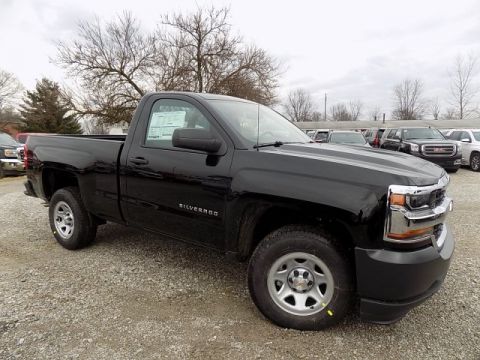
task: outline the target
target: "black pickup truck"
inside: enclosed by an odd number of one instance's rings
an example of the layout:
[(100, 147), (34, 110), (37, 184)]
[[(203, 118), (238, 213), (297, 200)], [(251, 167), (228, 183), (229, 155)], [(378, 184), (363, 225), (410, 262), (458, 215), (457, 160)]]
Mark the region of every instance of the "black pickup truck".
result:
[(135, 113), (127, 136), (30, 136), (26, 145), (27, 183), (26, 194), (44, 199), (49, 205), (50, 226), (57, 241), (67, 249), (77, 249), (92, 243), (98, 226), (108, 221), (148, 230), (217, 250), (241, 261), (248, 260), (248, 285), (253, 301), (265, 316), (281, 326), (299, 329), (320, 329), (338, 323), (357, 303), (363, 319), (381, 324), (396, 321), (439, 289), (446, 275), (454, 247), (454, 241), (444, 220), (453, 205), (446, 193), (449, 178), (443, 169), (427, 161), (402, 153), (345, 145), (318, 144), (273, 110), (249, 101), (220, 95), (168, 92), (148, 94), (141, 101)]

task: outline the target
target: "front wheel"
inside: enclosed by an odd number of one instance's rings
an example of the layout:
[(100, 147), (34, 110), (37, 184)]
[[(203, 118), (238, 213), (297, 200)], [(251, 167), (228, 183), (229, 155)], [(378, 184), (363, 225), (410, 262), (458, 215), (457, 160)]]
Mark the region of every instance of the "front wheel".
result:
[(67, 187), (56, 191), (50, 200), (49, 213), (50, 226), (57, 241), (64, 247), (71, 250), (78, 249), (87, 246), (95, 239), (97, 227), (95, 222), (84, 206), (78, 188), (74, 187)]
[(331, 326), (341, 321), (350, 309), (353, 297), (353, 280), (350, 262), (347, 255), (338, 248), (334, 239), (322, 231), (314, 228), (294, 226), (287, 226), (271, 233), (258, 245), (251, 258), (248, 271), (248, 284), (252, 299), (262, 313), (272, 321), (280, 326), (302, 330), (317, 330)]
[(474, 171), (480, 171), (480, 153), (473, 153), (470, 159), (470, 168)]

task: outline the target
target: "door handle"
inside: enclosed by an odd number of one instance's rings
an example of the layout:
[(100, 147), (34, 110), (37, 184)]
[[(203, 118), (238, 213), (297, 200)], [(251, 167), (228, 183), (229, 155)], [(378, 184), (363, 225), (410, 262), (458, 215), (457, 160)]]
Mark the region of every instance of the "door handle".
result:
[(148, 160), (144, 158), (140, 157), (135, 157), (137, 158), (130, 158), (129, 161), (134, 164), (137, 165), (144, 165), (148, 164)]

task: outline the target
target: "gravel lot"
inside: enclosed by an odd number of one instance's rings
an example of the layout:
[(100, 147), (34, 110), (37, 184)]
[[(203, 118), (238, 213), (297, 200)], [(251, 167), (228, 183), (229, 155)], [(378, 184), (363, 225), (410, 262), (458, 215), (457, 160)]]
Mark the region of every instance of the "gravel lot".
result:
[(96, 244), (86, 249), (74, 252), (63, 249), (55, 242), (48, 225), (47, 210), (40, 200), (23, 196), (22, 178), (7, 178), (0, 181), (0, 359), (21, 358), (28, 359), (79, 358), (86, 359), (215, 358), (244, 359), (256, 358), (279, 359), (316, 358), (325, 359), (480, 359), (480, 174), (463, 169), (453, 175), (449, 192), (455, 201), (455, 209), (449, 220), (457, 240), (455, 256), (446, 282), (440, 292), (396, 324), (385, 326), (362, 323), (354, 314), (341, 325), (324, 332), (303, 332), (278, 328), (263, 318), (250, 300), (246, 286), (245, 264), (230, 263), (222, 255), (113, 224), (99, 228)]

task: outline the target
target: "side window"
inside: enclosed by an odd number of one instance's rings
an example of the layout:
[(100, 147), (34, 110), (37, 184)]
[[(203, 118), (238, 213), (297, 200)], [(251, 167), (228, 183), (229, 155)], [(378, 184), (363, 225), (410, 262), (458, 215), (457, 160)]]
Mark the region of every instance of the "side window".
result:
[(461, 136), (460, 140), (465, 139), (469, 139), (471, 143), (471, 138), (468, 132), (464, 131), (463, 131), (461, 135)]
[(460, 141), (460, 136), (462, 132), (460, 131), (454, 131), (450, 134), (449, 139), (453, 140)]
[(387, 138), (390, 139), (394, 138), (395, 133), (396, 135), (397, 129), (391, 129), (389, 133), (388, 134)]
[(401, 139), (402, 135), (402, 129), (398, 129), (395, 134), (394, 137), (396, 139)]
[(172, 99), (160, 99), (155, 102), (151, 111), (145, 139), (145, 146), (149, 147), (164, 148), (173, 148), (172, 141), (172, 136), (175, 129), (180, 128), (201, 128), (210, 130), (210, 125), (208, 121), (200, 111), (193, 105), (185, 101)]

